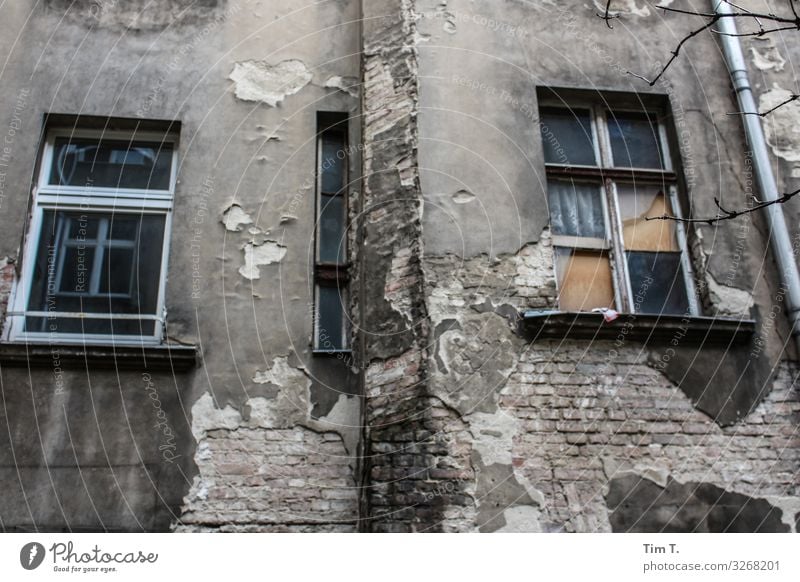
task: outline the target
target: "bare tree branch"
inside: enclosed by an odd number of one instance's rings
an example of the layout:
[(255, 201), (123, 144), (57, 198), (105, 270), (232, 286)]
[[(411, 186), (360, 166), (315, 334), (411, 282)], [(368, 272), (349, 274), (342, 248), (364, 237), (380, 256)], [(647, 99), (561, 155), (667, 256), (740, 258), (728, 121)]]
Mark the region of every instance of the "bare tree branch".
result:
[(791, 96), (782, 102), (775, 106), (764, 112), (742, 112), (730, 113), (727, 115), (755, 115), (763, 118), (772, 113), (779, 108), (800, 98), (800, 94), (792, 94)]
[(612, 16), (610, 13), (610, 7), (613, 0), (607, 0), (606, 6), (603, 14), (597, 14), (597, 16), (604, 20), (609, 29), (614, 29), (610, 21), (614, 19), (617, 19), (621, 16), (618, 14)]
[(666, 214), (655, 217), (646, 217), (645, 221), (656, 220), (669, 220), (677, 222), (690, 223), (702, 223), (710, 225), (726, 220), (731, 220), (743, 215), (757, 211), (775, 204), (782, 204), (790, 200), (800, 193), (800, 188), (792, 192), (785, 193), (777, 199), (765, 202), (760, 201), (754, 197), (752, 198), (757, 202), (754, 206), (744, 209), (731, 211), (722, 207), (719, 201), (715, 196), (714, 200), (715, 204), (719, 210), (718, 214), (712, 217), (702, 218), (682, 218)]

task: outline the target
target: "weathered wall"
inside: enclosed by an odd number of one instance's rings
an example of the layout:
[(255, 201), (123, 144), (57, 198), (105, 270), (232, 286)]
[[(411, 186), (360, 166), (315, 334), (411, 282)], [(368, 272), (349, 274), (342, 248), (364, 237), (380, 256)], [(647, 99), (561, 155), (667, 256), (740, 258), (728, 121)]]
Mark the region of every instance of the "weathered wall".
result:
[[(180, 171), (175, 200), (167, 289), (169, 341), (199, 346), (203, 367), (188, 373), (151, 373), (162, 407), (181, 449), (175, 467), (161, 459), (151, 393), (144, 389), (141, 371), (102, 372), (63, 371), (63, 396), (52, 363), (31, 371), (3, 366), (2, 481), (7, 494), (0, 503), (3, 528), (58, 528), (165, 529), (185, 523), (194, 530), (228, 527), (279, 529), (314, 522), (321, 528), (353, 529), (355, 516), (355, 449), (360, 415), (356, 378), (342, 359), (312, 357), (310, 351), (317, 110), (353, 113), (351, 141), (359, 143), (358, 92), (351, 81), (359, 77), (357, 1), (308, 2), (252, 0), (137, 2), (25, 1), (2, 6), (0, 52), (9, 60), (0, 73), (1, 139), (9, 136), (11, 151), (4, 165), (0, 209), (0, 256), (18, 260), (43, 114), (57, 113), (181, 121)], [(56, 503), (82, 491), (81, 470), (101, 475), (87, 481), (86, 500), (62, 513)], [(275, 439), (295, 451), (275, 456), (274, 447), (246, 447), (254, 439)], [(306, 483), (295, 492), (276, 485), (287, 480)], [(351, 161), (355, 177), (360, 165), (356, 148)], [(254, 475), (240, 475), (236, 466), (247, 465)], [(98, 511), (84, 511), (92, 499)]]
[[(699, 38), (654, 89), (624, 72), (653, 73), (653, 62), (672, 51), (677, 40), (651, 5), (625, 2), (625, 25), (610, 31), (596, 15), (600, 7), (581, 3), (418, 1), (405, 14), (419, 71), (417, 140), (397, 141), (419, 162), (422, 226), (405, 245), (422, 245), (422, 304), (408, 320), (418, 337), (401, 355), (413, 370), (365, 377), (368, 412), (375, 406), (396, 430), (408, 429), (404, 448), (378, 443), (382, 465), (402, 468), (367, 476), (366, 484), (394, 476), (393, 494), (381, 497), (369, 510), (394, 514), (393, 529), (434, 529), (425, 521), (433, 504), (442, 529), (449, 531), (558, 531), (767, 529), (793, 532), (798, 503), (797, 473), (800, 442), (795, 434), (800, 396), (795, 386), (796, 369), (780, 359), (793, 351), (787, 340), (781, 292), (765, 242), (763, 218), (756, 216), (713, 228), (699, 227), (691, 234), (698, 289), (706, 313), (756, 318), (759, 330), (750, 346), (717, 351), (680, 345), (672, 354), (622, 338), (612, 341), (531, 342), (516, 333), (518, 311), (556, 307), (535, 88), (562, 87), (653, 93), (670, 98), (688, 200), (694, 215), (715, 214), (714, 196), (731, 206), (745, 205), (753, 191), (752, 172), (737, 117), (725, 115), (735, 107), (719, 49), (712, 37)], [(423, 412), (441, 419), (432, 438), (449, 461), (449, 474), (434, 472), (443, 458), (426, 456), (427, 433), (411, 441)], [(425, 397), (428, 409), (405, 408), (385, 396), (387, 388), (397, 392), (404, 381)], [(390, 303), (396, 282), (405, 280), (390, 270), (383, 297)], [(692, 22), (678, 15), (669, 24), (680, 31)], [(704, 517), (716, 494), (719, 504), (712, 517)], [(662, 510), (652, 516), (643, 510), (651, 501)], [(742, 382), (735, 362), (747, 364)], [(426, 490), (415, 480), (427, 474)], [(629, 519), (638, 510), (643, 520)], [(391, 368), (391, 360), (375, 363)]]

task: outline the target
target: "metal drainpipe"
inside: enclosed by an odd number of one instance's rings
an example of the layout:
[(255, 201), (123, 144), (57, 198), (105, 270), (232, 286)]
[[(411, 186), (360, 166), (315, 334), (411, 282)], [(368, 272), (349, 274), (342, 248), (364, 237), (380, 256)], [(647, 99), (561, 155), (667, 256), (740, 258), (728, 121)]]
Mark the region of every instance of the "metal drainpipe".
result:
[[(721, 33), (720, 38), (729, 72), (736, 92), (747, 141), (752, 151), (754, 167), (761, 195), (764, 201), (774, 200), (780, 197), (773, 172), (761, 123), (749, 80), (745, 61), (741, 48), (734, 18), (729, 16), (718, 19), (717, 27)], [(781, 205), (774, 204), (765, 208), (770, 230), (770, 242), (777, 261), (783, 286), (786, 288), (788, 316), (793, 328), (791, 333), (797, 338), (800, 334), (800, 277), (794, 255), (792, 244)], [(712, 0), (713, 9), (717, 15), (732, 14), (731, 6), (722, 0)]]

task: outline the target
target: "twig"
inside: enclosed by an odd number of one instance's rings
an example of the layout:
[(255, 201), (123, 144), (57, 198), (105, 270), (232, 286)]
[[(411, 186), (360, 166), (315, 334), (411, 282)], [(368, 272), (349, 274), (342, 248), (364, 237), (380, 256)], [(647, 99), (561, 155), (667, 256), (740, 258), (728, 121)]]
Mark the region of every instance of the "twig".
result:
[(613, 0), (607, 0), (606, 6), (603, 14), (597, 14), (597, 16), (604, 20), (609, 29), (613, 29), (610, 20), (617, 19), (621, 16), (618, 14), (612, 16), (610, 13), (610, 7)]
[(718, 199), (714, 198), (715, 204), (720, 211), (716, 216), (705, 218), (684, 218), (666, 214), (655, 217), (646, 217), (645, 221), (656, 220), (671, 220), (676, 222), (691, 223), (702, 223), (710, 225), (726, 220), (731, 220), (743, 215), (757, 211), (775, 204), (782, 204), (790, 200), (800, 192), (800, 188), (792, 192), (785, 193), (778, 198), (774, 200), (759, 203), (749, 208), (733, 211), (728, 210), (722, 207)]

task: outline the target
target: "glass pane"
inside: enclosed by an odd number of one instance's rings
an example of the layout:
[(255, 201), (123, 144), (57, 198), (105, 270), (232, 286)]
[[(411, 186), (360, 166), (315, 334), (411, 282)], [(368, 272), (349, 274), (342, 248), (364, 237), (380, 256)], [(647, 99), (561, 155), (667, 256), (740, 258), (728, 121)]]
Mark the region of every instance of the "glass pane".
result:
[(342, 264), (346, 263), (345, 252), (346, 245), (345, 236), (345, 217), (344, 212), (345, 208), (343, 196), (330, 196), (322, 195), (320, 201), (321, 205), (319, 227), (319, 262)]
[(558, 280), (559, 296), (559, 308), (563, 311), (589, 311), (595, 308), (614, 308), (614, 291), (611, 267), (608, 255), (604, 253), (557, 247), (556, 252), (556, 268)]
[(100, 219), (86, 214), (75, 215), (69, 218), (69, 238), (76, 240), (87, 240), (96, 239)]
[(641, 251), (679, 251), (675, 222), (670, 220), (646, 220), (652, 218), (673, 213), (663, 187), (652, 185), (643, 185), (617, 184), (618, 199), (623, 228), (623, 239), (626, 249)]
[(322, 158), (320, 161), (321, 182), (322, 192), (331, 194), (340, 192), (343, 188), (345, 184), (345, 176), (346, 156), (344, 138), (344, 134), (340, 132), (328, 131), (323, 134), (322, 139)]
[(49, 180), (49, 184), (88, 187), (101, 187), (169, 190), (172, 159), (172, 144), (167, 143), (133, 142), (121, 140), (102, 140), (64, 137), (55, 139), (53, 163)]
[(64, 259), (60, 271), (60, 281), (58, 291), (64, 293), (75, 293), (86, 294), (89, 292), (92, 267), (94, 262), (95, 248), (87, 246), (77, 246), (64, 249)]
[(602, 186), (595, 184), (590, 184), (570, 181), (548, 180), (548, 196), (553, 234), (584, 237), (605, 238), (605, 223), (602, 196)]
[(112, 216), (110, 223), (110, 232), (108, 238), (114, 240), (134, 241), (137, 237), (140, 221), (139, 217), (116, 214)]
[[(165, 215), (125, 215), (106, 213), (90, 213), (80, 214), (49, 210), (44, 212), (43, 222), (27, 310), (52, 312), (53, 317), (26, 317), (26, 331), (80, 333), (82, 325), (87, 333), (107, 333), (139, 335), (145, 328), (145, 335), (152, 335), (153, 323), (136, 320), (96, 320), (56, 317), (57, 312), (75, 312), (117, 314), (145, 314), (156, 315), (161, 274), (161, 262), (164, 239)], [(133, 224), (142, 231), (139, 240), (129, 242), (122, 246), (110, 246), (105, 236), (112, 218)], [(90, 244), (67, 238), (75, 223), (97, 224), (98, 241)], [(95, 255), (106, 252), (99, 262), (100, 273), (95, 273)]]
[(680, 253), (636, 252), (626, 252), (627, 257), (633, 295), (634, 306), (635, 312), (646, 313), (686, 314), (689, 310), (687, 292), (680, 259)]
[(549, 163), (568, 165), (596, 165), (596, 161), (591, 126), (591, 118), (588, 110), (559, 109), (543, 108), (540, 112), (540, 126), (544, 149), (545, 161)]
[(343, 331), (345, 319), (344, 300), (337, 286), (319, 285), (318, 290), (317, 319), (317, 328), (316, 349), (327, 350), (344, 349), (346, 345)]
[(613, 158), (615, 167), (648, 168), (663, 169), (663, 158), (660, 145), (658, 126), (655, 120), (644, 114), (618, 114), (608, 113), (608, 128), (610, 136)]
[(130, 296), (133, 270), (134, 256), (134, 250), (131, 248), (112, 248), (106, 248), (99, 284), (99, 292), (103, 294), (109, 294)]

